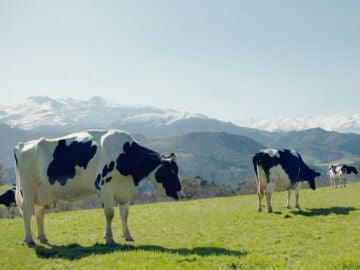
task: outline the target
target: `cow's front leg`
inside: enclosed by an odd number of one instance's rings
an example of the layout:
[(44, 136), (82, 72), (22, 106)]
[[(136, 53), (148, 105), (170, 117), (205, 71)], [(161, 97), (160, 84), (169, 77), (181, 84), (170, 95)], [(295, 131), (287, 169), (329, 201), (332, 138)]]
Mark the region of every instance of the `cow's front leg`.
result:
[(10, 205), (8, 208), (7, 206), (8, 215), (8, 219), (12, 218), (11, 208), (12, 208)]
[(37, 223), (38, 233), (38, 239), (39, 239), (41, 243), (47, 243), (48, 241), (48, 240), (45, 235), (44, 225), (44, 221), (45, 207), (43, 206), (36, 205), (35, 208), (35, 214)]
[(299, 200), (299, 192), (301, 188), (301, 183), (299, 183), (297, 187), (295, 189), (295, 208), (296, 208), (300, 209)]
[(287, 189), (289, 190), (286, 190), (286, 195), (287, 199), (285, 207), (288, 209), (290, 209), (291, 208), (290, 203), (291, 194), (291, 190)]
[(127, 219), (129, 211), (129, 203), (125, 203), (127, 204), (119, 204), (119, 212), (122, 224), (123, 233), (123, 237), (124, 237), (126, 241), (134, 241), (134, 239), (132, 237), (128, 228), (127, 221)]
[(340, 181), (340, 187), (345, 187), (346, 185), (346, 178), (344, 177), (342, 177)]

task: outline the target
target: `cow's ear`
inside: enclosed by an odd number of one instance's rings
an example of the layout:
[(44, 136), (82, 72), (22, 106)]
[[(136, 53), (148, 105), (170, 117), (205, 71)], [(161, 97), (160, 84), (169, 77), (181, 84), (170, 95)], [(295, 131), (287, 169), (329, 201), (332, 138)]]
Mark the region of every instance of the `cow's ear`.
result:
[(178, 160), (178, 158), (176, 154), (175, 153), (171, 153), (169, 157), (170, 157), (172, 161), (177, 162)]

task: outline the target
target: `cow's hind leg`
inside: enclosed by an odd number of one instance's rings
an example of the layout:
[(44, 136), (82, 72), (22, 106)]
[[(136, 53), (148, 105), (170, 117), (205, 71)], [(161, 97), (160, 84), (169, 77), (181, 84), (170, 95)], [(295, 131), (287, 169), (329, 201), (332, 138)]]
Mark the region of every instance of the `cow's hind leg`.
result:
[(48, 241), (48, 240), (45, 235), (44, 224), (45, 207), (43, 206), (35, 205), (35, 214), (37, 223), (38, 233), (38, 239), (39, 239), (41, 243), (47, 243)]
[(105, 239), (105, 244), (112, 244), (114, 243), (112, 231), (112, 222), (114, 215), (114, 211), (112, 205), (110, 206), (104, 206), (104, 213), (106, 221), (106, 228), (104, 237)]
[(263, 196), (259, 193), (258, 194), (258, 212), (261, 212), (262, 210), (262, 204), (261, 204)]
[(105, 214), (106, 225), (104, 238), (105, 240), (105, 244), (111, 244), (115, 243), (113, 239), (112, 226), (112, 222), (114, 215), (114, 211), (113, 207), (114, 201), (112, 192), (110, 188), (110, 186), (106, 186), (100, 190), (100, 198), (103, 206), (104, 216)]
[(275, 183), (271, 181), (270, 181), (267, 186), (266, 189), (265, 194), (266, 192), (267, 205), (268, 209), (268, 213), (274, 212), (273, 211), (271, 203), (271, 196), (275, 189)]
[(295, 192), (295, 208), (300, 209), (299, 200), (299, 191)]
[(129, 231), (127, 223), (127, 219), (129, 211), (129, 203), (125, 203), (127, 204), (119, 204), (119, 212), (122, 224), (123, 233), (123, 237), (124, 237), (126, 241), (134, 241), (134, 240), (131, 235)]
[(267, 201), (268, 213), (272, 213), (273, 212), (271, 204), (271, 192), (267, 191), (266, 192), (266, 197)]
[(35, 241), (33, 239), (31, 229), (31, 219), (34, 209), (34, 203), (32, 200), (26, 199), (24, 197), (24, 201), (21, 208), (23, 215), (24, 224), (25, 230), (25, 237), (24, 241), (27, 245), (31, 246), (35, 245)]
[(258, 175), (255, 179), (257, 184), (257, 188), (258, 202), (258, 212), (261, 212), (262, 210), (262, 199), (263, 199), (266, 188), (266, 180), (263, 179), (265, 176), (259, 174), (262, 173), (260, 170), (261, 167), (258, 167)]

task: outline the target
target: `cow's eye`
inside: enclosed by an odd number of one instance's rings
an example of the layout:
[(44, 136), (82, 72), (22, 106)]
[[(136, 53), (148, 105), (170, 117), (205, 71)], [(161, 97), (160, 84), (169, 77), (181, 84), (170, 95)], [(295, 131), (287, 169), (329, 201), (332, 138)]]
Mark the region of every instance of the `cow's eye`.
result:
[(171, 171), (172, 174), (175, 174), (175, 170), (173, 168)]

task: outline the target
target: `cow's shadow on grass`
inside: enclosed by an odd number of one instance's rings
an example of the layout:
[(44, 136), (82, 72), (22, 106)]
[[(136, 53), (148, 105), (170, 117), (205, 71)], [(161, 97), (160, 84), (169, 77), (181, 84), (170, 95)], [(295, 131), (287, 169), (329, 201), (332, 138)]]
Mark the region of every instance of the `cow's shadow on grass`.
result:
[(158, 252), (166, 254), (178, 254), (184, 256), (194, 255), (203, 256), (244, 256), (248, 253), (239, 251), (216, 247), (196, 247), (192, 249), (181, 248), (177, 249), (166, 248), (161, 246), (151, 245), (143, 245), (139, 246), (116, 244), (107, 245), (98, 243), (93, 246), (85, 247), (78, 244), (72, 244), (60, 246), (48, 245), (44, 246), (40, 245), (36, 245), (33, 247), (38, 257), (43, 258), (61, 258), (69, 260), (76, 260), (93, 255), (114, 253), (115, 252), (139, 251)]
[(326, 216), (331, 214), (338, 215), (347, 215), (352, 211), (356, 211), (360, 210), (358, 208), (350, 207), (340, 207), (334, 206), (336, 207), (322, 208), (315, 208), (303, 210), (292, 211), (292, 214), (296, 215), (309, 216), (307, 217), (318, 216)]

